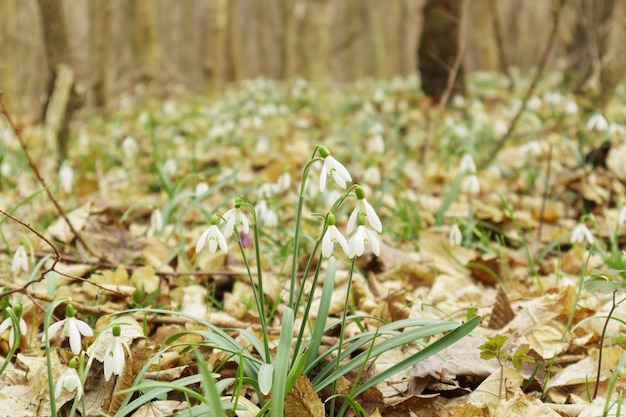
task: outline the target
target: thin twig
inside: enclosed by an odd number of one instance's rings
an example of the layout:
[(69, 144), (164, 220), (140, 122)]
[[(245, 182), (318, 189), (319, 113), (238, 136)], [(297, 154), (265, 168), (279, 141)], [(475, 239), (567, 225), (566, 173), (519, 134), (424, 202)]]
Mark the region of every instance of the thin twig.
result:
[(0, 90), (0, 104), (2, 108), (2, 114), (4, 115), (17, 138), (31, 168), (48, 197), (55, 207), (59, 214), (65, 221), (78, 242), (80, 242), (90, 255), (95, 255), (94, 253), (71, 223), (65, 211), (57, 200), (53, 195), (32, 158), (29, 152), (25, 142), (21, 134), (21, 130), (17, 127), (12, 118), (4, 101), (2, 92)]
[(514, 116), (510, 123), (507, 131), (501, 138), (496, 141), (495, 149), (489, 153), (489, 157), (483, 164), (483, 166), (487, 166), (492, 162), (511, 135), (522, 115), (526, 109), (527, 102), (533, 94), (537, 86), (539, 79), (545, 68), (551, 51), (555, 42), (556, 36), (558, 29), (563, 2), (563, 0), (558, 1), (556, 8), (553, 12), (553, 25), (545, 48), (541, 57), (535, 74), (530, 84), (522, 101), (520, 108)]

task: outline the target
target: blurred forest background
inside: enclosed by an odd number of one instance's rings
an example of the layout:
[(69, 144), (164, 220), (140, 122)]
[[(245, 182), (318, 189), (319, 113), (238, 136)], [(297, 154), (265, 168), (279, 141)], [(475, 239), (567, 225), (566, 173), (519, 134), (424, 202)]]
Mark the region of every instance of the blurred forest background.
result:
[(545, 70), (559, 70), (568, 75), (569, 85), (576, 92), (590, 95), (594, 106), (602, 106), (624, 76), (626, 64), (626, 0), (105, 0), (1, 0), (0, 8), (0, 87), (12, 109), (36, 118), (43, 117), (46, 103), (59, 73), (71, 84), (79, 106), (92, 105), (103, 106), (123, 92), (166, 95), (183, 88), (212, 97), (232, 83), (259, 76), (275, 79), (292, 79), (297, 75), (318, 83), (351, 82), (367, 77), (383, 79), (417, 73), (422, 74), (424, 87), (434, 87), (433, 95), (439, 95), (452, 68), (460, 81), (464, 73), (480, 70), (509, 72), (516, 69), (529, 72), (542, 65)]

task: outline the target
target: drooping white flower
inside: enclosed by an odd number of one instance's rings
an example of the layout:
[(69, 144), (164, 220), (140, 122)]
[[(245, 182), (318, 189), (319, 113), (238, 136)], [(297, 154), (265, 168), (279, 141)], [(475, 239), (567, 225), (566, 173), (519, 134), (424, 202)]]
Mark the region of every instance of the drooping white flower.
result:
[(61, 189), (66, 193), (71, 193), (74, 185), (74, 171), (69, 164), (63, 164), (59, 172), (59, 181)]
[(139, 148), (137, 141), (131, 136), (128, 136), (123, 140), (122, 145), (122, 149), (124, 154), (127, 158), (131, 158), (135, 156)]
[(276, 188), (278, 192), (281, 192), (285, 191), (289, 189), (291, 185), (291, 176), (289, 172), (290, 171), (284, 171), (279, 177), (276, 182)]
[[(0, 325), (0, 334), (8, 330), (10, 331), (9, 336), (9, 345), (13, 346), (15, 340), (15, 336), (13, 328), (13, 323), (10, 316), (6, 317)], [(26, 334), (27, 330), (27, 326), (25, 321), (21, 316), (21, 310), (22, 308), (20, 303), (14, 309), (16, 315), (19, 319), (19, 331), (21, 335)]]
[(113, 336), (106, 350), (104, 358), (104, 370), (105, 380), (108, 382), (112, 374), (121, 375), (125, 362), (124, 350), (120, 338), (120, 334), (121, 330), (119, 325), (113, 326), (112, 332)]
[(20, 244), (16, 250), (13, 256), (11, 270), (12, 274), (17, 274), (21, 271), (28, 272), (28, 257), (24, 246)]
[(71, 367), (73, 361), (75, 366), (75, 359), (71, 359), (70, 366), (63, 372), (59, 378), (56, 383), (55, 390), (55, 398), (60, 397), (63, 389), (72, 392), (76, 391), (76, 396), (78, 399), (82, 398), (83, 392), (83, 388), (82, 383), (75, 368), (75, 367)]
[(458, 224), (455, 223), (451, 225), (448, 235), (448, 240), (451, 246), (459, 246), (462, 242), (462, 234)]
[(592, 131), (596, 131), (603, 132), (607, 130), (609, 126), (607, 121), (602, 114), (596, 113), (589, 118), (586, 125), (587, 130)]
[(211, 220), (211, 224), (203, 234), (199, 237), (196, 247), (196, 253), (200, 252), (206, 244), (208, 248), (211, 253), (215, 253), (219, 247), (220, 250), (226, 254), (228, 249), (227, 244), (225, 237), (219, 229), (217, 225), (219, 221), (219, 215), (214, 214)]
[(477, 170), (476, 165), (474, 159), (472, 155), (468, 153), (465, 153), (462, 157), (459, 166), (459, 170), (461, 173), (468, 174), (472, 174), (476, 173)]
[(381, 180), (381, 176), (380, 171), (378, 167), (374, 165), (372, 165), (367, 168), (363, 174), (363, 181), (368, 184), (373, 186), (377, 186), (380, 182)]
[(226, 222), (223, 234), (226, 239), (233, 233), (235, 226), (241, 225), (244, 233), (249, 234), (249, 222), (247, 218), (240, 208), (235, 206), (230, 209), (225, 213), (223, 217)]
[[(93, 331), (87, 323), (74, 317), (74, 307), (69, 303), (66, 308), (66, 318), (51, 325), (48, 329), (47, 334), (50, 339), (52, 339), (58, 330), (63, 326), (63, 335), (69, 339), (71, 351), (77, 356), (82, 350), (81, 341), (81, 335), (88, 337), (93, 336)], [(44, 343), (46, 340), (46, 333), (45, 331), (42, 340)]]
[(365, 197), (362, 187), (358, 186), (354, 189), (357, 196), (357, 203), (355, 208), (351, 214), (348, 221), (346, 233), (351, 233), (355, 228), (359, 214), (363, 214), (363, 215), (372, 228), (374, 230), (380, 233), (382, 232), (382, 224), (377, 214), (372, 206)]
[(278, 224), (278, 216), (276, 212), (274, 210), (268, 209), (261, 218), (261, 220), (264, 226), (269, 227), (276, 227)]
[(543, 151), (538, 141), (534, 140), (529, 142), (528, 142), (520, 146), (520, 151), (530, 157), (536, 157), (541, 155)]
[(210, 188), (208, 184), (205, 182), (200, 182), (196, 185), (194, 193), (196, 197), (199, 197), (208, 192)]
[(171, 177), (175, 175), (176, 173), (178, 168), (177, 163), (175, 159), (169, 158), (171, 159), (166, 160), (166, 161), (163, 167), (163, 171), (169, 176)]
[(373, 252), (377, 257), (380, 253), (380, 244), (377, 237), (374, 232), (368, 229), (365, 225), (362, 224), (357, 227), (356, 231), (351, 238), (349, 243), (350, 257), (361, 256), (364, 252), (365, 245), (368, 244), (371, 246)]
[(350, 250), (347, 241), (338, 229), (335, 224), (335, 216), (332, 214), (328, 214), (328, 226), (326, 231), (322, 239), (322, 256), (327, 258), (330, 257), (333, 251), (335, 243), (339, 243), (343, 250), (346, 255), (350, 257)]
[(153, 235), (157, 234), (163, 229), (164, 225), (164, 223), (161, 210), (155, 208), (151, 214), (150, 221), (150, 231), (151, 229)]
[(339, 186), (345, 189), (347, 181), (353, 181), (347, 169), (343, 165), (330, 155), (328, 149), (324, 147), (320, 147), (320, 153), (324, 159), (322, 169), (320, 175), (319, 187), (321, 192), (325, 190), (328, 177), (332, 177)]
[(564, 112), (565, 110), (565, 114), (570, 115), (574, 115), (578, 113), (579, 109), (578, 104), (573, 100), (568, 100), (565, 105)]
[(480, 190), (480, 183), (478, 177), (474, 174), (466, 176), (462, 179), (461, 186), (461, 191), (470, 196), (475, 196), (479, 194)]
[(592, 234), (588, 228), (584, 223), (580, 223), (571, 231), (570, 241), (572, 244), (581, 243), (581, 244), (586, 242), (589, 244), (593, 244), (594, 238)]

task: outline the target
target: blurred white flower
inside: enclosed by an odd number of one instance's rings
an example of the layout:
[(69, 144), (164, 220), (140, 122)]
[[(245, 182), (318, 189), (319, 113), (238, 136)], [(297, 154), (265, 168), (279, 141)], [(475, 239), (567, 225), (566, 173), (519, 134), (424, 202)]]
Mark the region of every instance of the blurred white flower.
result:
[(69, 164), (65, 163), (60, 169), (59, 176), (59, 180), (61, 189), (66, 193), (71, 193), (74, 185), (74, 171)]
[(528, 142), (520, 146), (520, 151), (528, 156), (534, 157), (539, 156), (542, 154), (542, 150), (541, 146), (538, 141), (534, 140), (529, 142)]
[(589, 244), (593, 244), (594, 238), (592, 234), (588, 228), (584, 223), (580, 223), (571, 231), (570, 241), (572, 244), (581, 243), (581, 244), (586, 242)]
[(455, 223), (451, 225), (448, 235), (448, 240), (451, 246), (459, 246), (462, 242), (462, 234), (458, 224)]
[(163, 167), (164, 172), (170, 177), (175, 175), (177, 171), (177, 165), (176, 160), (175, 160), (171, 158), (167, 160), (166, 161)]
[(264, 226), (269, 227), (276, 227), (278, 224), (278, 216), (276, 212), (274, 210), (268, 209), (265, 213), (261, 220)]
[(379, 170), (377, 166), (373, 165), (372, 165), (367, 168), (363, 174), (363, 181), (368, 184), (374, 186), (380, 184), (381, 178), (380, 170)]
[(380, 134), (375, 134), (368, 140), (367, 145), (368, 151), (374, 153), (379, 154), (383, 154), (385, 150), (385, 145), (383, 136)]
[(286, 191), (290, 188), (291, 184), (291, 176), (289, 171), (284, 171), (278, 178), (276, 182), (276, 186), (277, 192), (281, 192)]
[(476, 173), (477, 170), (476, 165), (474, 159), (472, 155), (468, 153), (465, 153), (462, 157), (459, 166), (459, 170), (461, 173), (468, 174), (472, 174)]
[(377, 237), (374, 232), (370, 230), (364, 225), (358, 225), (356, 231), (351, 238), (348, 246), (350, 251), (349, 256), (352, 257), (357, 256), (361, 256), (364, 252), (365, 245), (368, 244), (371, 246), (373, 252), (377, 257), (380, 253), (380, 244)]
[(162, 231), (164, 226), (164, 223), (161, 210), (157, 209), (154, 209), (150, 217), (150, 229), (151, 235), (156, 235)]
[(329, 154), (330, 155), (325, 156), (323, 166), (320, 175), (319, 188), (321, 192), (325, 191), (327, 178), (331, 176), (340, 187), (346, 189), (346, 181), (353, 181), (347, 169), (339, 162)]
[[(93, 336), (93, 331), (87, 323), (74, 317), (74, 310), (72, 305), (68, 304), (66, 308), (66, 318), (50, 325), (47, 332), (48, 337), (52, 339), (58, 330), (63, 326), (63, 335), (69, 339), (71, 351), (77, 356), (82, 351), (81, 341), (81, 335), (88, 337)], [(44, 332), (42, 341), (46, 342), (46, 332)]]
[(479, 194), (480, 190), (480, 183), (478, 177), (474, 174), (466, 176), (462, 179), (461, 186), (461, 191), (470, 196), (475, 196)]
[(57, 398), (61, 395), (63, 388), (70, 392), (76, 391), (76, 396), (78, 399), (82, 398), (83, 392), (83, 387), (80, 379), (75, 368), (68, 367), (60, 376), (56, 383), (55, 390), (55, 398)]
[(568, 100), (565, 105), (564, 112), (565, 110), (565, 114), (570, 115), (574, 115), (578, 113), (579, 109), (579, 108), (575, 100)]
[(17, 274), (21, 271), (27, 272), (29, 268), (28, 267), (28, 257), (24, 246), (20, 244), (14, 253), (12, 261), (11, 271), (13, 274)]
[(493, 129), (494, 135), (499, 137), (504, 135), (507, 133), (508, 129), (508, 125), (505, 121), (501, 119), (497, 119), (494, 123), (493, 125)]
[(541, 106), (542, 102), (540, 98), (536, 96), (533, 96), (527, 101), (526, 106), (529, 109), (534, 111), (538, 110)]
[(196, 185), (195, 192), (196, 197), (199, 197), (208, 192), (210, 188), (208, 184), (205, 182), (201, 182)]
[(124, 155), (128, 158), (135, 156), (137, 152), (139, 147), (137, 141), (131, 136), (126, 136), (122, 143), (122, 148)]
[(597, 131), (602, 132), (608, 130), (608, 123), (602, 114), (596, 113), (589, 118), (586, 125), (586, 129), (590, 131)]
[[(15, 336), (13, 328), (13, 323), (10, 316), (5, 318), (0, 325), (0, 334), (9, 329), (9, 347), (13, 346), (15, 340)], [(27, 332), (27, 327), (26, 323), (21, 316), (21, 311), (19, 315), (18, 315), (16, 310), (16, 314), (19, 318), (19, 331), (21, 335), (25, 335)]]

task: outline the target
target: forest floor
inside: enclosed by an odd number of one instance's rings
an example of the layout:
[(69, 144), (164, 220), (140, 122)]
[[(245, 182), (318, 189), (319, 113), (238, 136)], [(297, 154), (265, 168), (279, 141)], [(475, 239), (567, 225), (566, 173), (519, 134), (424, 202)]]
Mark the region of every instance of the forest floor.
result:
[[(205, 399), (216, 393), (225, 407), (236, 405), (238, 416), (276, 413), (280, 401), (287, 416), (359, 415), (402, 416), (546, 415), (590, 416), (619, 414), (624, 387), (626, 309), (619, 304), (626, 298), (621, 270), (626, 270), (626, 257), (621, 249), (626, 228), (625, 157), (626, 91), (622, 88), (606, 114), (584, 112), (577, 98), (564, 91), (558, 73), (542, 79), (510, 135), (508, 127), (521, 107), (528, 79), (517, 77), (513, 86), (502, 75), (474, 74), (468, 78), (466, 97), (455, 96), (444, 110), (424, 96), (415, 77), (329, 88), (298, 81), (286, 84), (259, 79), (228, 90), (215, 104), (179, 91), (162, 100), (122, 96), (105, 117), (89, 110), (75, 116), (69, 159), (59, 168), (44, 127), (15, 116), (21, 142), (4, 117), (1, 121), (0, 232), (0, 285), (6, 293), (0, 301), (6, 323), (1, 334), (0, 409), (14, 416), (76, 415), (158, 416), (222, 413)], [(45, 340), (46, 325), (71, 316), (67, 303), (94, 332), (75, 347), (60, 333)], [(342, 189), (342, 169), (336, 165), (320, 191), (320, 176), (327, 150), (351, 175)], [(335, 222), (348, 244), (337, 237), (330, 260), (321, 236)], [(77, 362), (80, 387), (58, 380)], [(10, 331), (21, 315), (25, 325), (16, 344), (11, 345)], [(198, 249), (197, 242), (214, 221), (219, 230)], [(368, 214), (357, 219), (357, 233), (349, 222), (355, 205)], [(235, 203), (247, 219), (227, 222)], [(124, 355), (108, 355), (117, 339)], [(318, 318), (323, 317), (323, 333), (315, 333)], [(376, 214), (363, 208), (363, 194)]]

